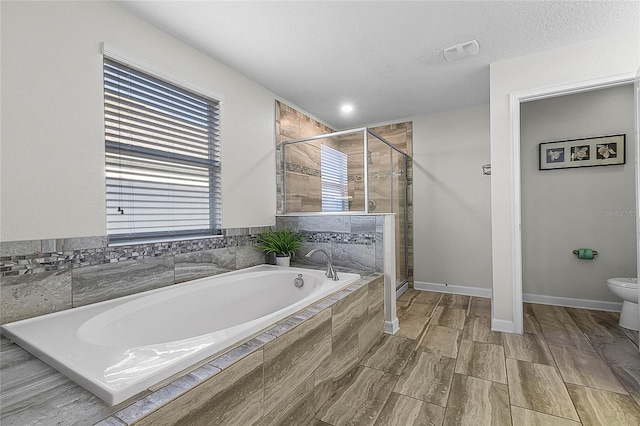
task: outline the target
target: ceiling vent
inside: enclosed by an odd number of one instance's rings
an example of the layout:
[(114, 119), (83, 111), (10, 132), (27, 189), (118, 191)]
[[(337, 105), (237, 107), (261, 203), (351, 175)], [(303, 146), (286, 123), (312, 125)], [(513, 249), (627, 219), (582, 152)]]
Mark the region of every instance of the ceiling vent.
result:
[(472, 40), (466, 42), (455, 45), (445, 49), (443, 51), (445, 59), (448, 61), (452, 61), (464, 58), (465, 57), (477, 55), (479, 52), (479, 46), (477, 40)]

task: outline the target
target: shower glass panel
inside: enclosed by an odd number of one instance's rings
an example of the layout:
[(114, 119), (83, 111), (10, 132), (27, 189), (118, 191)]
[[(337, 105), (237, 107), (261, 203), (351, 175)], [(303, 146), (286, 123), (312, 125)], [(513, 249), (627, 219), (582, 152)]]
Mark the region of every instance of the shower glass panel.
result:
[(281, 153), (282, 157), (283, 195), (282, 205), (284, 214), (353, 212), (364, 213), (396, 213), (396, 266), (398, 287), (403, 285), (408, 279), (407, 246), (407, 211), (406, 204), (407, 186), (406, 173), (408, 157), (405, 153), (396, 148), (388, 141), (366, 128), (362, 128), (301, 139), (282, 142)]

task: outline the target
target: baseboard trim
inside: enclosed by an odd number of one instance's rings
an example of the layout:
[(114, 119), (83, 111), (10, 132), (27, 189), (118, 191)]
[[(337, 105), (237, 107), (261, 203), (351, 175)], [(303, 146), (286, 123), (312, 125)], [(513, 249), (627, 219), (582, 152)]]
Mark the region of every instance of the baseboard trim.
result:
[(396, 334), (399, 330), (399, 321), (396, 317), (393, 321), (385, 321), (384, 326), (384, 333), (389, 334)]
[(405, 282), (402, 286), (396, 289), (396, 299), (398, 298), (408, 290), (409, 286), (407, 282)]
[(492, 291), (491, 289), (445, 284), (414, 281), (414, 288), (418, 290), (434, 291), (438, 292), (472, 296), (490, 298), (492, 297)]
[(509, 321), (496, 319), (492, 319), (491, 322), (491, 327), (492, 331), (504, 332), (507, 333), (514, 333), (514, 325), (513, 321)]
[(615, 312), (620, 312), (622, 307), (622, 303), (592, 300), (560, 297), (534, 294), (525, 294), (523, 296), (523, 301), (529, 303), (578, 308)]

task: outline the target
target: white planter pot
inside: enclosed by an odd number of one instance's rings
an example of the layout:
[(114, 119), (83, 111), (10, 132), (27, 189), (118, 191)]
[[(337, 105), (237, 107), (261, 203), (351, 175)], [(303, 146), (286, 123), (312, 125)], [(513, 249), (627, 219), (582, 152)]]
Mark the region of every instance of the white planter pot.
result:
[(290, 256), (285, 256), (279, 257), (281, 256), (276, 256), (275, 261), (277, 266), (284, 266), (289, 267), (290, 265)]

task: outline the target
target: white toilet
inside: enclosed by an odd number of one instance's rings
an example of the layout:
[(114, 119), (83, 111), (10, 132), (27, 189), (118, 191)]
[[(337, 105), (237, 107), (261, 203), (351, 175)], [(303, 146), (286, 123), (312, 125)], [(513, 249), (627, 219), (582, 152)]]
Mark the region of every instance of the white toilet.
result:
[(619, 325), (625, 328), (637, 331), (640, 330), (640, 317), (638, 301), (638, 278), (612, 278), (607, 280), (607, 284), (610, 290), (619, 297), (623, 299), (623, 304), (620, 316)]

